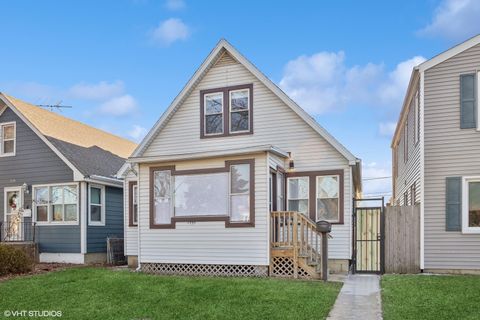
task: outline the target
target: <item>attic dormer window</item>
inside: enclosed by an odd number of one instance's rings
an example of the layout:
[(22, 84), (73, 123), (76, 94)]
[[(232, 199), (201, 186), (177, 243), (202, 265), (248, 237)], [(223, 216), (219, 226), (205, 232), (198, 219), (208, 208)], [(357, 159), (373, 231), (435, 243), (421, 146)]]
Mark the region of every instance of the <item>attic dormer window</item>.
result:
[(248, 84), (229, 87), (204, 90), (200, 91), (200, 113), (201, 123), (200, 127), (201, 131), (200, 134), (201, 138), (222, 137), (237, 135), (248, 134), (253, 134), (253, 84)]
[(0, 123), (0, 143), (1, 141), (0, 150), (0, 156), (11, 156), (15, 155), (15, 153), (16, 145), (15, 147), (16, 129), (15, 122), (10, 122), (8, 123)]

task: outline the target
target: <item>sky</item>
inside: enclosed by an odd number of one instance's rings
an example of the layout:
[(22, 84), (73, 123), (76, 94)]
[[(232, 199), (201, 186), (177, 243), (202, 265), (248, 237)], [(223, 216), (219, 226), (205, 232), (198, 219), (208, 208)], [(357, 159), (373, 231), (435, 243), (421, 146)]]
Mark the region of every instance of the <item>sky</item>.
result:
[(143, 138), (220, 39), (225, 38), (280, 87), (363, 162), (364, 192), (366, 196), (387, 195), (391, 192), (391, 159), (390, 144), (412, 68), (430, 58), (480, 32), (480, 0), (327, 1), (196, 1), (192, 0), (40, 1), (0, 1), (2, 5), (0, 65), (0, 90), (35, 104), (60, 104), (74, 107), (56, 112), (138, 142)]

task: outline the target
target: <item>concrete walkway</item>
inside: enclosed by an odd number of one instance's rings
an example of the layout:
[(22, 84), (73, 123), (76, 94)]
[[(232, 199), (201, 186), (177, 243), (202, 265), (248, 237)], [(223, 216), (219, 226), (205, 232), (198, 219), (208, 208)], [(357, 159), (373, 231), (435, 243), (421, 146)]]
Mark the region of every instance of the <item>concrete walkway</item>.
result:
[(327, 319), (336, 320), (345, 320), (352, 319), (371, 320), (382, 319), (380, 288), (379, 282), (380, 278), (378, 275), (348, 275), (345, 280), (344, 285)]

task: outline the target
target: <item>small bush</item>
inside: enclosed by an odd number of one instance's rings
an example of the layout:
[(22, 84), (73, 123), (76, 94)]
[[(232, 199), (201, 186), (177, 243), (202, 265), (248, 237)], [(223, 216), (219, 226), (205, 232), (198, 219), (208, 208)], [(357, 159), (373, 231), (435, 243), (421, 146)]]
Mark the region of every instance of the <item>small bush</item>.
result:
[(24, 251), (20, 249), (10, 245), (0, 245), (0, 276), (11, 274), (23, 273), (31, 271), (33, 267), (33, 261), (27, 255)]

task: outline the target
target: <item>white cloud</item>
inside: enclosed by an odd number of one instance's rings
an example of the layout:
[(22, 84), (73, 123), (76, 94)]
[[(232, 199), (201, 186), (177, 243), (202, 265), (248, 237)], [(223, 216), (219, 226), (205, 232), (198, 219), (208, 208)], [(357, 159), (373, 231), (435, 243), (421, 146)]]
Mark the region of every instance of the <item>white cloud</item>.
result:
[(94, 84), (90, 84), (82, 82), (73, 86), (68, 90), (69, 94), (72, 98), (86, 100), (95, 100), (100, 101), (109, 99), (113, 97), (121, 95), (124, 91), (124, 82), (116, 80), (118, 81), (112, 82), (102, 81), (98, 83)]
[(147, 133), (147, 129), (143, 127), (138, 125), (134, 125), (132, 129), (129, 131), (128, 132), (128, 136), (135, 140), (136, 142), (140, 142), (146, 134)]
[(399, 109), (410, 77), (412, 67), (426, 60), (422, 57), (417, 56), (400, 63), (391, 71), (386, 70), (384, 64), (369, 63), (365, 65), (349, 67), (345, 64), (345, 52), (322, 52), (307, 56), (303, 55), (287, 63), (284, 69), (284, 73), (279, 85), (305, 109), (312, 114), (321, 114), (350, 105), (366, 104), (376, 106), (388, 106)]
[(165, 6), (170, 10), (175, 11), (184, 9), (186, 7), (186, 3), (182, 0), (167, 0)]
[(364, 164), (362, 169), (363, 183), (363, 194), (366, 196), (387, 196), (387, 201), (391, 193), (392, 188), (391, 169), (391, 163), (380, 164), (373, 162), (372, 163)]
[(153, 31), (152, 36), (152, 40), (157, 43), (167, 46), (171, 44), (176, 41), (183, 40), (187, 39), (190, 34), (190, 30), (188, 26), (180, 19), (174, 18), (170, 18), (160, 23), (158, 27)]
[(380, 135), (388, 137), (392, 137), (395, 131), (396, 127), (396, 122), (381, 122), (379, 125), (379, 131)]
[(129, 114), (137, 110), (138, 106), (136, 100), (130, 95), (126, 94), (121, 96), (113, 98), (105, 102), (101, 105), (99, 109), (101, 113), (108, 115), (115, 116), (124, 116)]
[(480, 25), (479, 21), (480, 13), (480, 1), (476, 0), (443, 0), (435, 10), (431, 23), (417, 32), (421, 35), (442, 37), (450, 40), (461, 41), (480, 33)]

